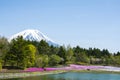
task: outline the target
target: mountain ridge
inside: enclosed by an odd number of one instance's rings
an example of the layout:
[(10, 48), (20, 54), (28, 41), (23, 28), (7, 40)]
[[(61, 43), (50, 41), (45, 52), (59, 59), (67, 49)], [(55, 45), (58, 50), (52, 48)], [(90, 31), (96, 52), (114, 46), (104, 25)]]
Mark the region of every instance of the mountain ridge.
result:
[(9, 42), (13, 39), (17, 38), (19, 36), (23, 36), (23, 39), (33, 41), (37, 41), (38, 42), (42, 40), (45, 40), (49, 45), (58, 46), (58, 44), (56, 42), (49, 38), (41, 32), (39, 30), (35, 29), (26, 29), (28, 30), (24, 30), (20, 32), (18, 32), (18, 33), (11, 36), (8, 40)]

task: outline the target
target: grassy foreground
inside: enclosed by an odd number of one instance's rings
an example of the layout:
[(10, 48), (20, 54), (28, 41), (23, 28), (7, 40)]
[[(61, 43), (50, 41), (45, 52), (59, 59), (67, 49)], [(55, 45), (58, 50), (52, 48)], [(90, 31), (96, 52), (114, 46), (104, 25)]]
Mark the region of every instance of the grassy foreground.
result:
[(37, 72), (18, 72), (20, 73), (16, 72), (18, 73), (13, 72), (9, 73), (5, 72), (7, 73), (0, 73), (0, 79), (4, 79), (13, 78), (20, 78), (33, 76), (37, 76), (44, 75), (53, 74), (57, 74), (66, 72), (68, 71), (62, 70), (59, 70), (55, 71), (51, 71)]

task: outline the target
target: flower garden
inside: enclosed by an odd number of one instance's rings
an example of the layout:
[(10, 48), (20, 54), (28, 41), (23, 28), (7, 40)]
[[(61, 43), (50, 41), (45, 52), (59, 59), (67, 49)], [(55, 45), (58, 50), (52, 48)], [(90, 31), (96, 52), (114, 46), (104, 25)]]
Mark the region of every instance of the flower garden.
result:
[(58, 68), (33, 68), (35, 67), (31, 68), (27, 68), (27, 69), (23, 71), (28, 72), (37, 72), (50, 71), (63, 70), (69, 71), (72, 70), (98, 70), (111, 71), (118, 71), (116, 72), (120, 71), (120, 68), (118, 67), (104, 66), (90, 66), (78, 65), (72, 64), (69, 66)]

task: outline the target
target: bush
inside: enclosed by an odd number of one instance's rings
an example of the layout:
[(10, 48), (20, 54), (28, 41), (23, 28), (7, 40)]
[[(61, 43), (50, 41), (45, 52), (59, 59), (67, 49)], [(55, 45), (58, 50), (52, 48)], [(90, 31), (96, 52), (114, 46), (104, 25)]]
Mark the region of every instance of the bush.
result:
[(50, 66), (55, 66), (61, 62), (61, 58), (57, 55), (54, 54), (50, 56), (50, 64), (49, 62)]
[(0, 70), (2, 70), (2, 64), (0, 62)]
[(48, 66), (49, 59), (48, 55), (39, 55), (41, 56), (37, 56), (35, 63), (35, 66), (38, 67), (43, 67), (43, 68), (47, 66)]
[(76, 62), (76, 64), (81, 65), (88, 65), (88, 63), (80, 62)]
[(67, 65), (72, 64), (73, 64), (75, 63), (71, 61), (67, 61), (66, 63)]

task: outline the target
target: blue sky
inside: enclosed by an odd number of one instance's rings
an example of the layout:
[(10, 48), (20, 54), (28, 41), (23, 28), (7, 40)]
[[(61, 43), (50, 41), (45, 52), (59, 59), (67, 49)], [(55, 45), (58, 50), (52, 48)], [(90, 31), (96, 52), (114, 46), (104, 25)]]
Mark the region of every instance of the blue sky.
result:
[(74, 46), (78, 45), (83, 48), (96, 47), (101, 49), (106, 48), (111, 52), (115, 52), (120, 51), (120, 36), (119, 38), (120, 30), (120, 0), (0, 0), (0, 35), (7, 37), (9, 37), (16, 33), (26, 29), (37, 29), (39, 30), (52, 39), (60, 44), (62, 44)]

